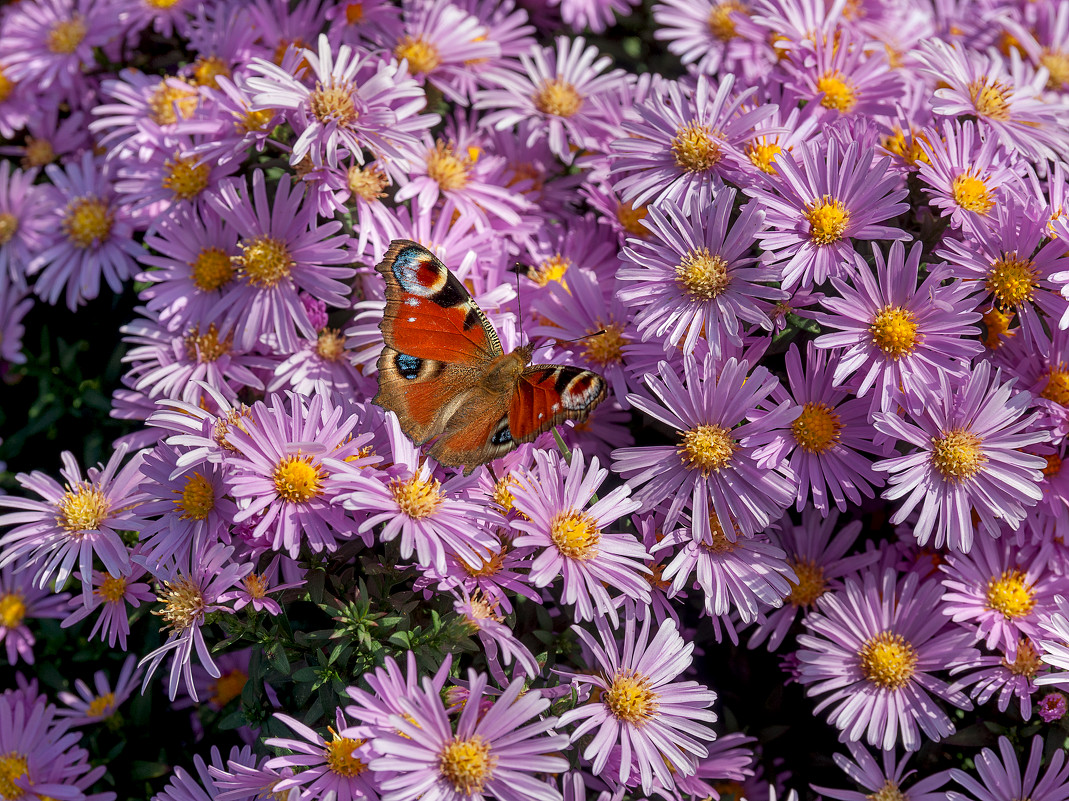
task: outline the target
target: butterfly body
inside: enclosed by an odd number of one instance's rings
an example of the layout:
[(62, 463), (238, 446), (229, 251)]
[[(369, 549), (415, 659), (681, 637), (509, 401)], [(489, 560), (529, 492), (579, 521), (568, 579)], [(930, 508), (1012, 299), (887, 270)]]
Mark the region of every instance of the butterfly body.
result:
[(526, 345), (504, 354), (496, 331), (460, 281), (429, 250), (410, 240), (395, 240), (377, 269), (386, 281), (386, 307), (380, 327), (385, 344), (378, 361), (379, 389), (373, 402), (396, 413), (403, 431), (418, 445), (433, 441), (429, 454), (445, 465), (466, 466), (466, 471), (502, 455), (568, 419), (583, 420), (606, 395), (605, 379), (595, 373), (566, 365), (530, 365), (534, 348)]

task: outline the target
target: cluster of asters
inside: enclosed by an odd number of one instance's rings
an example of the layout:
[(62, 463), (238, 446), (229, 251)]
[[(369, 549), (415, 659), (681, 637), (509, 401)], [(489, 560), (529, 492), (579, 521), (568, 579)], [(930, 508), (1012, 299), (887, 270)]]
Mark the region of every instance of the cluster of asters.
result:
[[(0, 360), (19, 365), (23, 318), (36, 302), (76, 309), (102, 291), (140, 291), (139, 317), (125, 324), (127, 366), (112, 414), (136, 424), (103, 466), (18, 475), (27, 496), (0, 496), (0, 630), (9, 663), (33, 663), (33, 619), (93, 620), (90, 636), (127, 651), (131, 610), (146, 604), (161, 620), (165, 644), (68, 698), (62, 714), (28, 682), (0, 697), (0, 797), (104, 800), (71, 726), (97, 723), (135, 690), (163, 677), (170, 698), (220, 692), (211, 616), (285, 614), (285, 599), (300, 597), (308, 558), (377, 550), (419, 570), (418, 591), (447, 595), (482, 647), (478, 671), (446, 661), (433, 676), (393, 660), (353, 682), (330, 727), (310, 729), (298, 708), (277, 711), (292, 734), (179, 769), (158, 799), (536, 799), (718, 797), (717, 783), (745, 782), (747, 798), (763, 798), (777, 777), (755, 777), (754, 738), (718, 731), (714, 691), (695, 679), (693, 620), (700, 609), (720, 639), (785, 653), (785, 681), (800, 683), (843, 742), (841, 787), (806, 790), (836, 799), (1068, 799), (1069, 775), (1063, 752), (1044, 762), (1041, 735), (1021, 754), (1007, 740), (974, 754), (975, 770), (910, 771), (910, 751), (953, 734), (965, 711), (1037, 722), (1040, 735), (1060, 725), (1069, 671), (1069, 477), (1061, 471), (1069, 430), (1069, 165), (1069, 2), (874, 0), (654, 0), (643, 45), (675, 72), (630, 72), (586, 40), (636, 10), (634, 0), (171, 0), (20, 0), (0, 15)], [(577, 364), (605, 375), (612, 394), (587, 420), (465, 475), (427, 459), (374, 403), (384, 288), (373, 267), (398, 237), (423, 243), (451, 266), (510, 347), (540, 341), (536, 361)], [(572, 670), (545, 671), (514, 621), (516, 604), (545, 604), (578, 641)], [(172, 44), (178, 55), (158, 69), (137, 48), (147, 38)], [(862, 536), (863, 522), (889, 515), (891, 539)]]

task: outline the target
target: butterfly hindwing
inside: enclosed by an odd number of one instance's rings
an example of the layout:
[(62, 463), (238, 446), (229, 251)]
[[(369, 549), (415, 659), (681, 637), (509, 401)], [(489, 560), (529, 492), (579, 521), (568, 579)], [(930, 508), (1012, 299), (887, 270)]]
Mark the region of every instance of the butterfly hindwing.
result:
[(559, 365), (536, 365), (524, 369), (509, 407), (508, 418), (511, 436), (516, 444), (532, 441), (541, 434), (569, 419), (582, 420), (606, 397), (606, 382), (599, 374), (573, 366)]

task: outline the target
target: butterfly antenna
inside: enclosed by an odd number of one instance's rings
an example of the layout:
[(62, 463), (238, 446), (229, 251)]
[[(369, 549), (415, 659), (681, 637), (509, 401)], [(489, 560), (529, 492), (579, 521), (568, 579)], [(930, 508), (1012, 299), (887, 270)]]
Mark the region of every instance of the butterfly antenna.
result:
[(515, 272), (516, 278), (517, 310), (517, 330), (518, 332), (523, 319), (522, 314), (522, 309), (520, 293), (520, 271), (525, 269), (522, 264), (517, 263)]
[(607, 330), (603, 328), (598, 331), (574, 339), (564, 340), (556, 339), (555, 344), (560, 345), (574, 343), (606, 334)]

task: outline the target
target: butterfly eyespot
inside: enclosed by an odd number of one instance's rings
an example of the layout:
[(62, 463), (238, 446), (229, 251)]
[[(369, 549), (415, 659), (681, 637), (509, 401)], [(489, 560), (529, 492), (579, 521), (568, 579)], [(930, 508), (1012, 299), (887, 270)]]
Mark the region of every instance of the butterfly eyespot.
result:
[(394, 359), (397, 369), (404, 378), (408, 380), (413, 380), (418, 377), (421, 368), (424, 360), (407, 354), (398, 353)]
[(506, 421), (504, 421), (504, 426), (495, 432), (491, 438), (491, 444), (498, 445), (505, 445), (511, 442), (513, 438), (510, 430)]
[(449, 274), (447, 270), (442, 269), (430, 253), (414, 247), (401, 249), (392, 265), (394, 275), (404, 291), (423, 297), (432, 297), (442, 292), (447, 286)]

